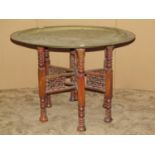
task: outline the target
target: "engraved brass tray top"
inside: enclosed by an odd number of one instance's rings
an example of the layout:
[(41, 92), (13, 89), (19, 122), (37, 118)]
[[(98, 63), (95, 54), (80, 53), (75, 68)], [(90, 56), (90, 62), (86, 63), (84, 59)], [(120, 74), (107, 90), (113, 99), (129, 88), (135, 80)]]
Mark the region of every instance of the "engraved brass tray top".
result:
[(19, 31), (12, 34), (11, 35), (11, 39), (18, 42), (37, 46), (41, 46), (55, 48), (87, 48), (102, 47), (112, 45), (117, 45), (125, 43), (129, 43), (135, 39), (135, 35), (131, 32), (124, 30), (116, 28), (108, 27), (87, 26), (51, 26), (49, 27), (35, 28)]

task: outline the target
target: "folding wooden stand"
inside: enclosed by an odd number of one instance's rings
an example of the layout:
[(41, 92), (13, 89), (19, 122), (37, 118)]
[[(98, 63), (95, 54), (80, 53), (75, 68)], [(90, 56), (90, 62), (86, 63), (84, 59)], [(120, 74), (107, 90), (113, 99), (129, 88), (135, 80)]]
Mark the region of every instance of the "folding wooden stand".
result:
[[(59, 93), (70, 91), (71, 93), (70, 97), (70, 101), (77, 101), (77, 99), (79, 103), (78, 106), (79, 120), (78, 131), (84, 131), (86, 130), (84, 118), (85, 114), (85, 89), (105, 94), (104, 97), (104, 102), (103, 106), (105, 109), (105, 122), (110, 122), (112, 121), (111, 112), (112, 90), (112, 55), (113, 47), (109, 47), (105, 48), (105, 55), (104, 68), (101, 69), (91, 70), (85, 72), (84, 67), (85, 49), (80, 49), (70, 50), (70, 68), (68, 68), (53, 66), (50, 64), (49, 53), (48, 49), (43, 47), (38, 47), (38, 71), (39, 87), (40, 105), (41, 111), (40, 120), (41, 122), (45, 122), (48, 120), (46, 112), (46, 108), (52, 106), (50, 94)], [(85, 82), (85, 77), (86, 79), (86, 85)]]

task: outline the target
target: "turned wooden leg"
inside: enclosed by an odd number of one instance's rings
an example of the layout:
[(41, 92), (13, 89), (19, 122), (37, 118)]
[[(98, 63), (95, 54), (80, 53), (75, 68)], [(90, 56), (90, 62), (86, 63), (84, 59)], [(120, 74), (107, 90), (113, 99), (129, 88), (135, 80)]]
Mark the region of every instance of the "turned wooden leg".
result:
[(105, 116), (104, 121), (107, 122), (111, 122), (112, 120), (111, 111), (112, 95), (113, 88), (112, 83), (113, 79), (112, 74), (112, 57), (113, 47), (109, 46), (111, 47), (107, 47), (105, 50), (105, 57), (104, 68), (105, 84), (105, 89), (104, 102), (103, 106), (105, 109)]
[[(46, 75), (50, 74), (49, 73), (49, 69), (50, 61), (49, 53), (48, 49), (45, 49), (45, 65)], [(51, 96), (46, 94), (46, 104), (47, 102), (46, 107), (50, 108), (48, 107), (52, 107), (51, 98)]]
[[(73, 77), (71, 77), (71, 82), (75, 84), (75, 86), (77, 82), (76, 81), (77, 67), (76, 68), (77, 65), (76, 50), (72, 49), (70, 52), (70, 68), (73, 69), (73, 70), (75, 74), (75, 76)], [(78, 97), (77, 90), (72, 90), (74, 91), (71, 91), (70, 97), (70, 101), (77, 101), (78, 99)]]
[(38, 52), (38, 74), (39, 88), (40, 104), (41, 113), (40, 114), (40, 120), (41, 122), (45, 122), (48, 121), (48, 120), (46, 112), (46, 101), (47, 103), (46, 96), (46, 74), (45, 59), (45, 49), (43, 47), (39, 47), (37, 48)]
[(78, 114), (79, 124), (77, 130), (80, 131), (84, 131), (86, 130), (84, 116), (85, 118), (85, 85), (84, 70), (84, 61), (85, 53), (85, 49), (76, 49), (77, 53), (78, 61), (78, 73), (77, 77), (78, 89)]

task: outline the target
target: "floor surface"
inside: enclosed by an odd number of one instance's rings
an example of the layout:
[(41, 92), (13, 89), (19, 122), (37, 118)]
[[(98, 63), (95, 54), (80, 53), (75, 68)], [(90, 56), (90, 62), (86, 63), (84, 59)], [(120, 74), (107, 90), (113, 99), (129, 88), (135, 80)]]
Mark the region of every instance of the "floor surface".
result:
[(97, 93), (87, 92), (86, 99), (86, 113), (85, 118), (87, 131), (82, 133), (77, 132), (77, 102), (69, 102), (69, 93), (58, 94), (52, 96), (53, 107), (48, 109), (48, 117), (49, 121), (45, 123), (38, 122), (39, 116), (39, 102), (38, 93), (37, 89), (17, 89), (15, 90), (0, 90), (0, 134), (3, 135), (53, 135), (80, 135), (78, 134), (87, 135), (148, 135), (155, 134), (155, 91), (129, 90), (114, 90), (112, 111), (113, 117), (113, 121), (108, 124), (103, 121), (104, 117), (104, 108), (102, 108), (103, 99), (103, 95)]

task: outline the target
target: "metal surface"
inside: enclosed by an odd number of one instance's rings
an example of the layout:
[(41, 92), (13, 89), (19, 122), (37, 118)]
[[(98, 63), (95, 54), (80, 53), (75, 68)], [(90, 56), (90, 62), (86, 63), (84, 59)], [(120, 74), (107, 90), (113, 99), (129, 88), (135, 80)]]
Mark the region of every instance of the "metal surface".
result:
[(16, 32), (11, 35), (11, 39), (15, 41), (32, 45), (56, 48), (89, 48), (105, 46), (122, 44), (123, 43), (127, 43), (135, 39), (135, 35), (131, 32), (124, 30), (116, 28), (106, 27), (86, 26), (51, 26), (53, 27), (34, 28)]

